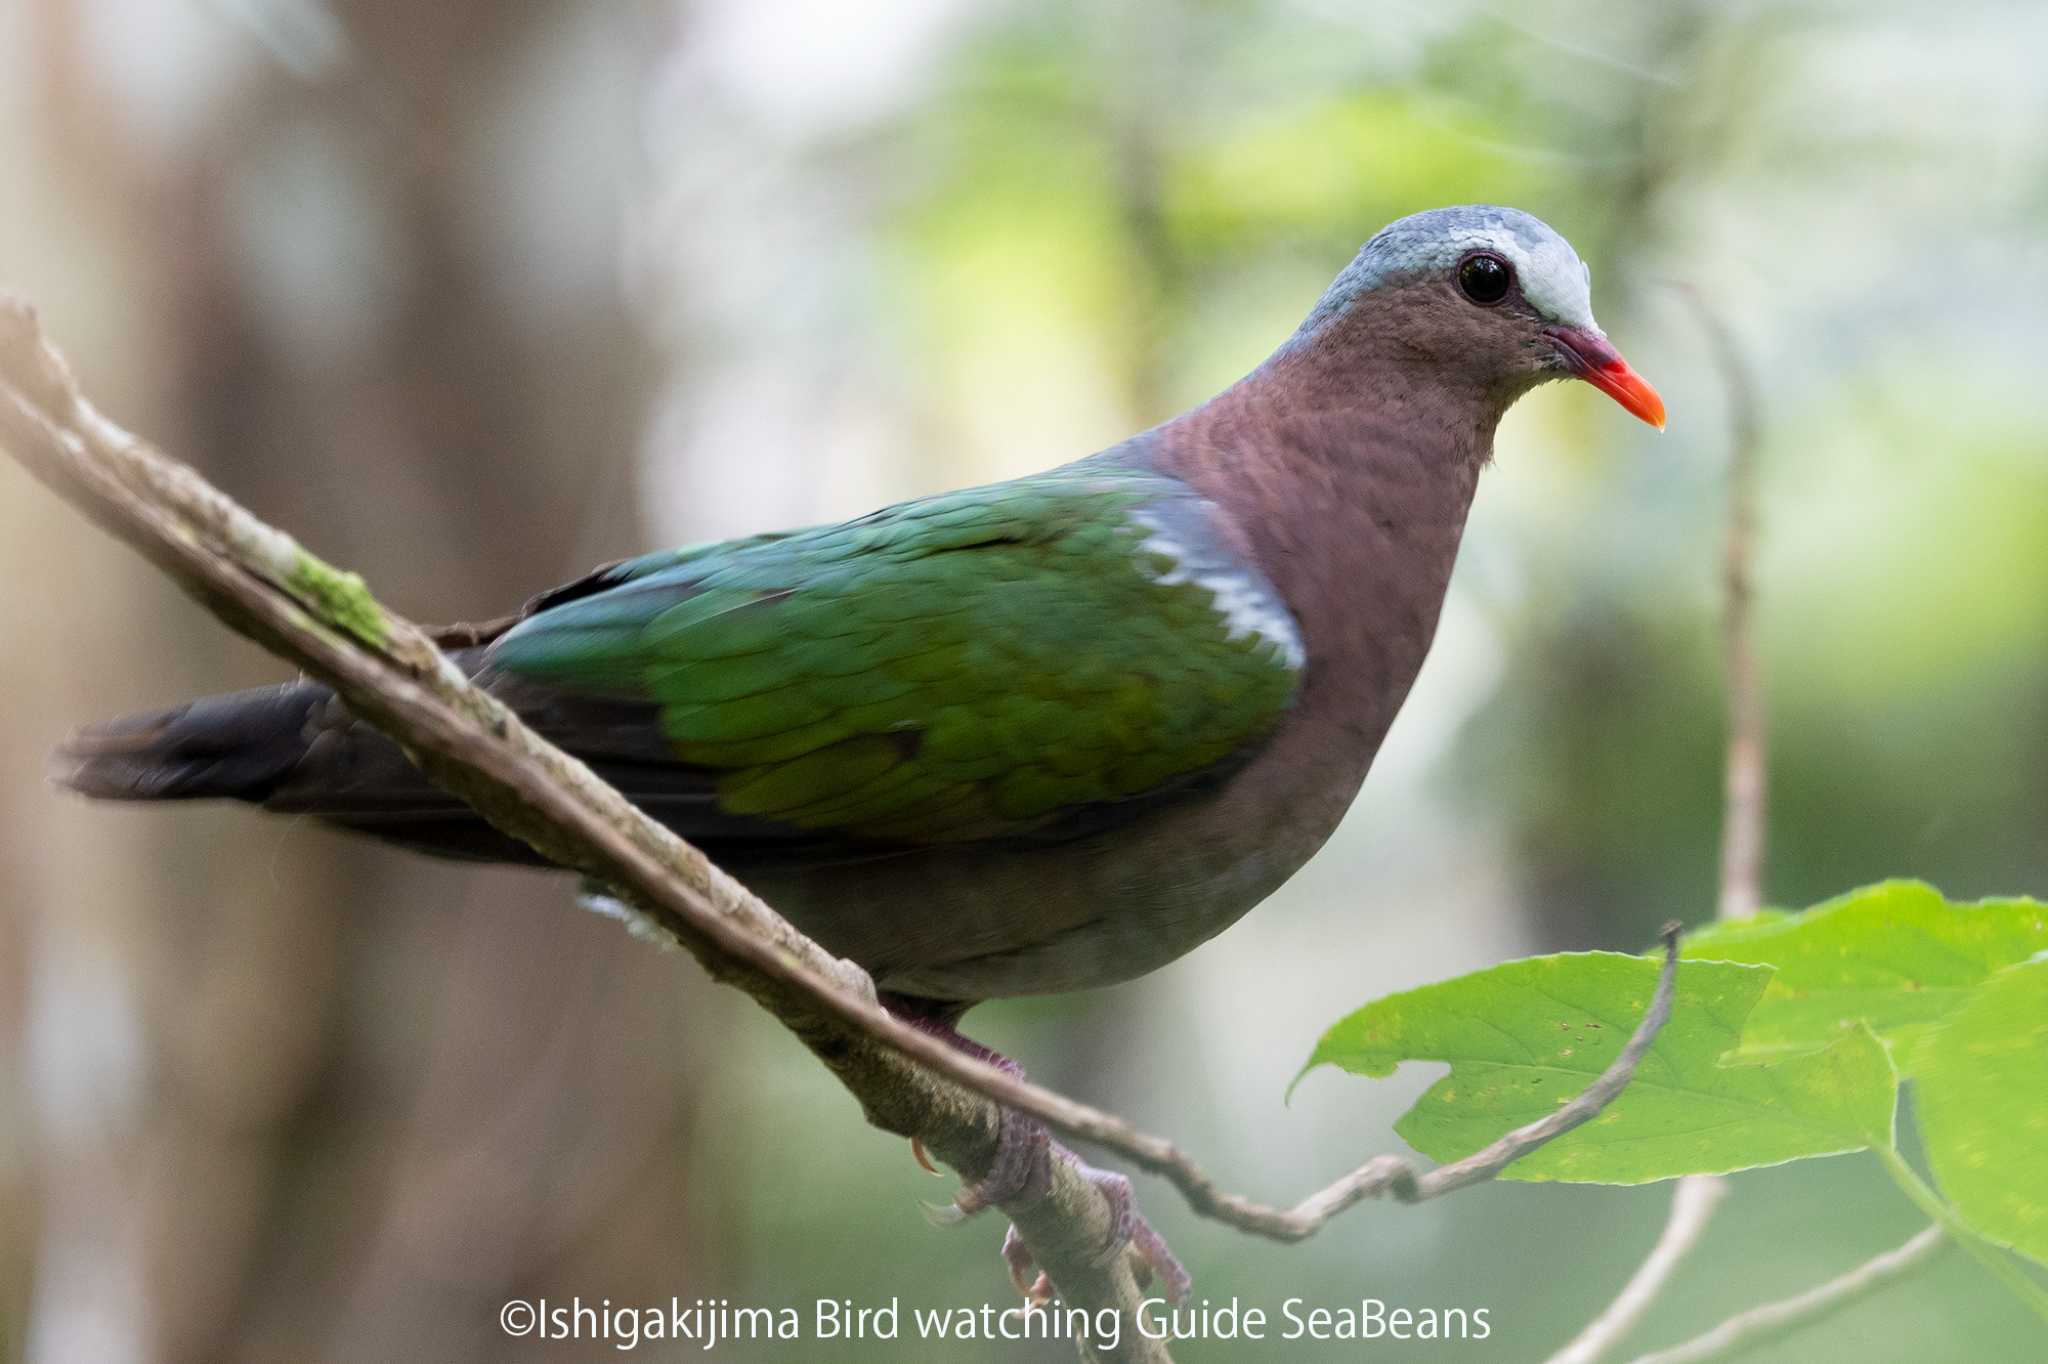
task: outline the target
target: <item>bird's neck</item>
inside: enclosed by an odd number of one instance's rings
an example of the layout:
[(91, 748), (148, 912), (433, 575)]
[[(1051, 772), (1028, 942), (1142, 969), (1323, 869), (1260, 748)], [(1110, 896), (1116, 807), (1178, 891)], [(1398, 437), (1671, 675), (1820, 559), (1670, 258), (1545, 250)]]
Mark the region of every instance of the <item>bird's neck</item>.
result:
[(1243, 548), (1286, 598), (1309, 645), (1310, 663), (1297, 708), (1353, 734), (1359, 778), (1417, 674), (1432, 640), (1480, 469), (1490, 456), (1494, 430), (1512, 396), (1466, 390), (1440, 367), (1391, 346), (1306, 344), (1298, 337), (1245, 379), (1202, 407), (1158, 429), (1153, 458), (1165, 470), (1193, 485), (1223, 510)]

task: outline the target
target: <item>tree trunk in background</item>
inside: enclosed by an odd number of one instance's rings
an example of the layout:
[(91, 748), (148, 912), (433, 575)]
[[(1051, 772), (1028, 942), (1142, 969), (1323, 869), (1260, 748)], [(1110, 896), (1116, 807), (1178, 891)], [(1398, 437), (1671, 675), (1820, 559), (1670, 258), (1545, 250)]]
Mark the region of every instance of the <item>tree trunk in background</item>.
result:
[[(564, 878), (441, 866), (241, 811), (116, 812), (53, 801), (37, 787), (38, 754), (2, 751), (0, 893), (21, 911), (0, 923), (0, 996), (33, 1091), (40, 1180), (0, 1165), (6, 1283), (0, 1319), (23, 1320), (36, 1357), (115, 1360), (503, 1358), (497, 1304), (560, 1274), (624, 1298), (672, 1291), (688, 1264), (689, 1205), (672, 1171), (690, 1111), (692, 980), (603, 921), (567, 913)], [(376, 1), (337, 8), (344, 47), (311, 76), (262, 62), (229, 109), (160, 160), (124, 140), (67, 5), (39, 8), (32, 73), (44, 140), (67, 151), (27, 186), (42, 211), (107, 242), (102, 258), (133, 280), (19, 274), (96, 390), (126, 399), (116, 412), (334, 561), (361, 568), (392, 603), (423, 620), (486, 617), (587, 565), (640, 547), (629, 476), (649, 368), (614, 286), (623, 186), (602, 179), (632, 148), (631, 99), (644, 46), (630, 11), (564, 18), (554, 7), (475, 0), (424, 6)], [(0, 473), (0, 569), (53, 583), (39, 619), (3, 621), (12, 640), (83, 641), (83, 650), (10, 662), (8, 692), (30, 746), (105, 713), (277, 678), (276, 666), (173, 600), (149, 571), (60, 510), (10, 467)], [(597, 144), (563, 158), (561, 110)], [(580, 1235), (594, 1217), (607, 1227), (601, 1246)]]

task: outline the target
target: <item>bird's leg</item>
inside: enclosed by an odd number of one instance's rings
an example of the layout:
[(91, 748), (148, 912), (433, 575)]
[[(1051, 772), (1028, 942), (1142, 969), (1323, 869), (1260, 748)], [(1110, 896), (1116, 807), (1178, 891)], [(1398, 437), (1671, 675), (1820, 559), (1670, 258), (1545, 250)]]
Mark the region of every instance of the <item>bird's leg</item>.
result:
[[(1000, 1105), (996, 1152), (986, 1173), (957, 1193), (951, 1205), (932, 1210), (934, 1222), (952, 1223), (1010, 1199), (1042, 1197), (1049, 1190), (1053, 1159), (1064, 1162), (1102, 1191), (1112, 1211), (1112, 1231), (1100, 1255), (1104, 1262), (1131, 1248), (1145, 1271), (1175, 1305), (1186, 1299), (1192, 1280), (1161, 1237), (1137, 1211), (1133, 1189), (1126, 1175), (1090, 1166), (1068, 1147), (1052, 1140), (1043, 1122)], [(965, 1037), (954, 1026), (959, 1010), (935, 1011), (924, 1002), (883, 995), (882, 1003), (901, 1018), (967, 1055), (1021, 1079), (1025, 1073), (1019, 1063)], [(1013, 1224), (1007, 1231), (1000, 1251), (1013, 1283), (1030, 1304), (1049, 1301), (1054, 1289), (1044, 1272), (1033, 1273), (1035, 1261)], [(912, 1140), (913, 1155), (927, 1170), (933, 1169), (919, 1142)]]
[[(1048, 1141), (1050, 1158), (1061, 1160), (1102, 1191), (1112, 1210), (1112, 1230), (1099, 1258), (1106, 1262), (1128, 1248), (1136, 1253), (1140, 1287), (1155, 1281), (1170, 1303), (1177, 1306), (1187, 1301), (1192, 1278), (1165, 1242), (1137, 1210), (1133, 1188), (1127, 1176), (1091, 1166), (1069, 1148), (1056, 1141)], [(1013, 1224), (1007, 1231), (1000, 1251), (1016, 1288), (1029, 1304), (1042, 1305), (1053, 1297), (1053, 1286), (1044, 1272), (1032, 1273), (1036, 1262)]]

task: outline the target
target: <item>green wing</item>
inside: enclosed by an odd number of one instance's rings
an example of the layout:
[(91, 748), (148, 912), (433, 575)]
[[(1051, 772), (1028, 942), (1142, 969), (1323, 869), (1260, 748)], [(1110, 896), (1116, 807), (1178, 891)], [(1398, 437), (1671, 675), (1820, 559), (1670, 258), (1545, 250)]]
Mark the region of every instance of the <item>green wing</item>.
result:
[(843, 525), (678, 550), (627, 562), (549, 598), (490, 649), (491, 666), (566, 694), (655, 705), (662, 742), (652, 756), (700, 771), (726, 827), (734, 816), (866, 841), (936, 843), (1037, 834), (1076, 816), (1174, 789), (1245, 754), (1268, 733), (1294, 697), (1303, 651), (1293, 622), (1267, 580), (1224, 548), (1208, 504), (1175, 479), (1083, 465), (1024, 480), (910, 502)]

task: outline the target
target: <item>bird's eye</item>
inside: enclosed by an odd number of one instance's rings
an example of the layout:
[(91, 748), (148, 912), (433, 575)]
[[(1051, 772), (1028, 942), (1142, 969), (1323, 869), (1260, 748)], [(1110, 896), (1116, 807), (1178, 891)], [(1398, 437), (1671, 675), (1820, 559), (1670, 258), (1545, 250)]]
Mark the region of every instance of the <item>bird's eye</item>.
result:
[(1514, 281), (1512, 266), (1499, 256), (1481, 251), (1468, 257), (1458, 267), (1458, 282), (1464, 295), (1475, 304), (1489, 306), (1499, 303), (1506, 297)]

